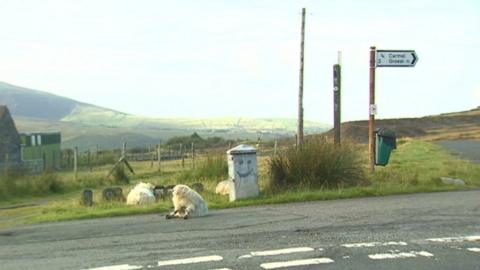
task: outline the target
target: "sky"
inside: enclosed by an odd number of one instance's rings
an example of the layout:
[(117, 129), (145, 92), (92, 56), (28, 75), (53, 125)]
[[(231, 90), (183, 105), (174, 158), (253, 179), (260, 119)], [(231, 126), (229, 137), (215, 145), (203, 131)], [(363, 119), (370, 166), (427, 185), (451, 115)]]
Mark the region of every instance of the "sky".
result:
[(417, 117), (473, 109), (480, 104), (480, 0), (404, 0), (400, 1), (348, 0), (327, 1), (237, 0), (177, 0), (173, 1), (121, 0), (0, 0), (0, 81), (44, 91), (128, 113), (153, 117), (297, 117), (299, 80), (301, 8), (306, 7), (304, 102), (304, 119), (333, 124), (333, 65), (337, 63), (340, 50), (342, 69), (342, 121), (369, 119), (369, 48), (415, 50), (419, 60), (414, 68), (376, 68), (376, 90), (377, 118)]

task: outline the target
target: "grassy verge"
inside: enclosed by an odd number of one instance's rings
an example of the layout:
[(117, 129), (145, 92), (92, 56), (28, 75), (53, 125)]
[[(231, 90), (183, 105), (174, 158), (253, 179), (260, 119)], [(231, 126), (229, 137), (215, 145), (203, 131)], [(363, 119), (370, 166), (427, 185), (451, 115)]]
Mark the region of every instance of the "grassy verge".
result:
[[(156, 172), (149, 167), (150, 163), (137, 163), (132, 165), (139, 171), (131, 180), (131, 184), (123, 186), (125, 195), (137, 181), (145, 181), (160, 184), (183, 182), (200, 182), (204, 184), (205, 190), (202, 194), (208, 203), (210, 209), (217, 209), (256, 205), (323, 200), (352, 198), (423, 192), (458, 190), (465, 190), (480, 187), (480, 164), (476, 164), (460, 159), (449, 154), (439, 146), (431, 143), (419, 141), (407, 141), (400, 144), (397, 150), (392, 153), (390, 164), (386, 167), (377, 167), (375, 173), (367, 176), (368, 180), (361, 185), (344, 188), (288, 188), (272, 191), (267, 188), (269, 180), (268, 169), (268, 157), (259, 158), (260, 186), (262, 190), (261, 195), (257, 198), (242, 200), (231, 203), (226, 196), (221, 196), (214, 194), (215, 183), (221, 179), (225, 168), (221, 166), (214, 173), (214, 181), (198, 172), (189, 172), (187, 168), (182, 169), (180, 162), (166, 163), (162, 173)], [(154, 213), (164, 213), (173, 206), (170, 201), (161, 201), (155, 205), (143, 207), (127, 206), (123, 203), (105, 203), (100, 200), (101, 189), (97, 188), (94, 192), (96, 204), (92, 207), (84, 207), (79, 204), (79, 191), (72, 191), (61, 196), (49, 197), (52, 201), (43, 205), (32, 207), (14, 209), (0, 210), (0, 228), (21, 224), (30, 224), (57, 221)], [(466, 186), (449, 185), (442, 183), (441, 177), (459, 178), (465, 180)], [(204, 172), (208, 174), (213, 172)]]

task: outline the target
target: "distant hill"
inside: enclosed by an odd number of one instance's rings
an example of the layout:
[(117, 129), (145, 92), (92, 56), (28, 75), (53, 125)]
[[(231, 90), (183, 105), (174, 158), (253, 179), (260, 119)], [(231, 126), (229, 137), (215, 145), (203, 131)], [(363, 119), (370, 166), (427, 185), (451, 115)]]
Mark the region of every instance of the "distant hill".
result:
[[(378, 119), (374, 121), (377, 128), (387, 128), (396, 132), (397, 138), (419, 138), (432, 141), (437, 140), (466, 139), (480, 139), (480, 107), (476, 107), (478, 108), (467, 111), (442, 114), (417, 118), (383, 119)], [(341, 136), (352, 139), (359, 142), (368, 142), (368, 121), (354, 121), (341, 123)], [(333, 136), (333, 129), (324, 134), (328, 136)]]
[[(151, 118), (127, 114), (113, 110), (40, 91), (12, 85), (0, 81), (0, 104), (7, 105), (11, 112), (19, 132), (46, 131), (62, 131), (62, 147), (69, 147), (77, 146), (84, 149), (98, 146), (102, 148), (119, 148), (124, 140), (132, 147), (143, 146), (165, 141), (174, 136), (185, 136), (196, 132), (203, 137), (219, 136), (228, 139), (248, 139), (255, 140), (262, 135), (265, 140), (269, 139), (292, 136), (296, 133), (296, 119), (274, 118), (246, 118), (232, 117), (199, 119), (189, 118)], [(328, 125), (310, 121), (305, 121), (304, 125), (306, 134), (319, 133), (328, 129)]]
[[(69, 115), (78, 107), (96, 107), (67, 98), (40, 91), (17, 86), (2, 82), (0, 82), (0, 104), (7, 105), (12, 115), (17, 116), (43, 119), (46, 120), (60, 120)], [(107, 110), (102, 108), (100, 109)]]

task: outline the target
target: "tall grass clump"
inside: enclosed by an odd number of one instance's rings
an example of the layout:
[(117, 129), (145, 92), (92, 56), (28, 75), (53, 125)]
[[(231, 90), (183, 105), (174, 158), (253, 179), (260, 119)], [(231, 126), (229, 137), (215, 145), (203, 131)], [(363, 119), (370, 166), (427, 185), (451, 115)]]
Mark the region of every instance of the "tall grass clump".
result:
[(4, 176), (0, 178), (0, 201), (9, 199), (10, 198), (21, 197), (36, 196), (40, 196), (49, 194), (54, 193), (59, 193), (64, 191), (65, 187), (64, 183), (55, 172), (48, 170), (39, 175), (12, 175)]
[(222, 180), (226, 179), (228, 175), (228, 166), (227, 162), (226, 155), (222, 153), (212, 153), (214, 154), (209, 154), (202, 158), (198, 160), (195, 169), (186, 170), (179, 174), (176, 179), (177, 183), (210, 182), (215, 183)]
[(268, 160), (268, 164), (270, 175), (270, 182), (268, 186), (272, 191), (289, 188), (327, 188), (351, 186), (363, 183), (366, 180), (361, 149), (355, 144), (348, 142), (344, 142), (340, 145), (336, 145), (328, 141), (324, 138), (311, 138), (298, 148), (292, 147), (287, 149), (285, 153), (272, 157)]
[(226, 156), (225, 154), (215, 153), (217, 154), (211, 154), (206, 156), (200, 163), (196, 171), (196, 176), (199, 178), (203, 178), (215, 180), (223, 180), (227, 177), (228, 171), (228, 166)]
[(55, 172), (51, 170), (45, 170), (40, 176), (37, 181), (33, 182), (34, 194), (37, 195), (49, 193), (57, 193), (61, 192), (64, 188), (64, 184), (63, 183)]

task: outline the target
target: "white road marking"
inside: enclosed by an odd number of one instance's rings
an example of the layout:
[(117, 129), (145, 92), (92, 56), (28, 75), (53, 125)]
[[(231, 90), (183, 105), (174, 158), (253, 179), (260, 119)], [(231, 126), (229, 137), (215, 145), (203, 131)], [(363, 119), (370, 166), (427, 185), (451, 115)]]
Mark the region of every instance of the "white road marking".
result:
[(83, 269), (86, 270), (130, 270), (143, 269), (143, 266), (132, 265), (126, 264), (121, 264), (123, 265), (118, 265), (108, 266), (93, 268)]
[(480, 248), (467, 248), (467, 250), (474, 252), (479, 252), (480, 254)]
[(206, 262), (220, 261), (223, 260), (223, 257), (216, 255), (211, 256), (195, 257), (190, 258), (178, 259), (171, 260), (159, 261), (157, 266), (166, 266), (173, 265), (186, 264), (190, 264)]
[(390, 241), (392, 242), (375, 242), (361, 243), (343, 244), (341, 246), (349, 248), (371, 247), (386, 246), (405, 246), (408, 244), (405, 242), (396, 242)]
[[(272, 256), (288, 254), (294, 253), (305, 252), (309, 252), (314, 251), (314, 249), (310, 247), (298, 247), (296, 248), (290, 248), (273, 250), (259, 251), (250, 252), (250, 254), (240, 256), (238, 259), (253, 258), (251, 257), (258, 256)], [(318, 250), (322, 250), (324, 249), (320, 249)]]
[(446, 243), (455, 242), (465, 242), (465, 241), (469, 242), (480, 241), (480, 235), (472, 235), (474, 236), (455, 237), (436, 238), (431, 238), (426, 240), (428, 241), (435, 242), (442, 242)]
[(303, 252), (307, 252), (314, 251), (314, 249), (310, 247), (298, 247), (296, 248), (290, 248), (274, 250), (260, 251), (251, 252), (251, 255), (254, 256), (271, 256), (287, 254), (294, 253)]
[(414, 258), (418, 256), (428, 257), (432, 257), (435, 256), (431, 253), (424, 251), (418, 251), (420, 252), (415, 251), (411, 251), (409, 252), (389, 253), (378, 254), (374, 254), (368, 255), (369, 258), (375, 260), (389, 259), (408, 258)]
[(335, 262), (332, 259), (328, 258), (317, 258), (315, 259), (294, 260), (290, 261), (276, 262), (264, 263), (260, 265), (263, 269), (273, 269), (290, 267), (295, 266), (301, 266), (319, 264), (324, 264), (331, 263)]
[(253, 256), (249, 254), (245, 255), (242, 255), (237, 258), (239, 259), (252, 258)]

